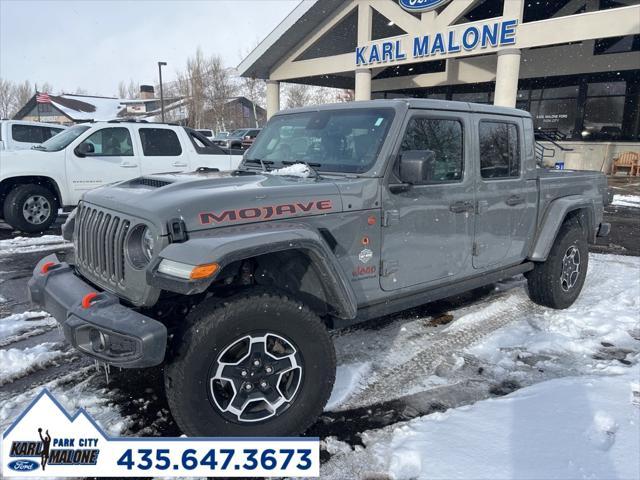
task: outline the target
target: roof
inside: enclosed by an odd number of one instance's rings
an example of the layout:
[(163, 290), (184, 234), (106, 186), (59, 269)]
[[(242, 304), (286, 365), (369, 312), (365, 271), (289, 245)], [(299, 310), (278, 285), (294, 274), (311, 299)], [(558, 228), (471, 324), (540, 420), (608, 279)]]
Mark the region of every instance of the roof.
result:
[(342, 5), (342, 0), (303, 0), (237, 67), (239, 76), (268, 79), (271, 69), (285, 56), (297, 47), (309, 33), (322, 24), (330, 14)]
[[(55, 95), (49, 94), (50, 104), (70, 119), (74, 121), (109, 120), (117, 118), (119, 112), (125, 107), (122, 100), (114, 97), (108, 97), (68, 94)], [(29, 114), (37, 105), (35, 94), (14, 116), (15, 119), (19, 119)]]
[(434, 110), (453, 111), (473, 113), (486, 113), (531, 118), (530, 112), (514, 108), (466, 102), (444, 100), (409, 98), (403, 98), (401, 99), (385, 99), (328, 104), (326, 105), (304, 107), (280, 111), (277, 115), (284, 115), (293, 113), (315, 111), (342, 109), (365, 108), (387, 108), (402, 109), (410, 108), (417, 109)]

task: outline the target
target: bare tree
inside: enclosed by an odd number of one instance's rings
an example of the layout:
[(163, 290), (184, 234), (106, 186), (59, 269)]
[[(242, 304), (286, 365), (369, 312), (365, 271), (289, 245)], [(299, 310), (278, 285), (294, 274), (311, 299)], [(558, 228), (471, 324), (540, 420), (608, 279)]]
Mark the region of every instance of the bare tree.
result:
[(253, 115), (255, 122), (255, 127), (260, 127), (257, 111), (257, 106), (265, 106), (266, 102), (266, 83), (264, 80), (255, 78), (246, 77), (241, 79), (240, 91), (242, 95), (251, 101), (253, 105)]
[(15, 85), (14, 89), (15, 101), (15, 110), (16, 112), (26, 104), (31, 98), (35, 92), (35, 87), (27, 80), (23, 81), (25, 82)]
[(118, 84), (117, 98), (122, 99), (126, 99), (127, 97), (127, 89), (126, 85), (124, 81), (120, 81)]
[(285, 84), (284, 92), (286, 99), (286, 108), (297, 108), (312, 104), (311, 86), (300, 84)]
[(10, 118), (13, 114), (15, 109), (15, 89), (13, 83), (5, 79), (0, 78), (0, 119)]
[(189, 126), (196, 128), (213, 128), (217, 130), (225, 130), (229, 124), (229, 112), (227, 107), (228, 101), (237, 94), (237, 86), (232, 77), (231, 69), (225, 68), (220, 58), (215, 55), (206, 58), (199, 47), (194, 57), (190, 57), (187, 62), (186, 71), (177, 74), (176, 89), (178, 95), (187, 99), (186, 104)]
[(53, 93), (53, 87), (49, 82), (45, 82), (40, 85), (36, 82), (34, 86), (35, 91), (46, 93)]

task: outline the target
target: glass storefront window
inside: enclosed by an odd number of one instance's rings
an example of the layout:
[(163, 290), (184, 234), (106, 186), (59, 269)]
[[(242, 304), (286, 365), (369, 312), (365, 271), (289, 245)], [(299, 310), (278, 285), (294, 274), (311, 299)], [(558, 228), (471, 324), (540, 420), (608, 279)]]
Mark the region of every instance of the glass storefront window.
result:
[(606, 82), (590, 83), (588, 86), (588, 96), (613, 95), (625, 95), (626, 91), (626, 81), (617, 81), (615, 82)]
[(537, 130), (542, 130), (560, 133), (568, 138), (572, 137), (574, 133), (577, 110), (577, 98), (574, 99), (535, 100), (531, 102), (531, 106), (530, 111), (533, 117), (534, 125)]
[(590, 140), (615, 140), (620, 138), (622, 134), (622, 127), (623, 113), (625, 97), (619, 96), (613, 96), (611, 97), (602, 97), (588, 98), (585, 106), (584, 129), (582, 133), (582, 138)]
[(452, 94), (452, 100), (457, 101), (469, 102), (478, 103), (489, 103), (489, 92), (469, 92), (467, 93), (456, 93)]
[(549, 88), (545, 88), (543, 93), (542, 98), (547, 99), (556, 98), (577, 97), (578, 93), (579, 87), (578, 85), (570, 85), (572, 86), (557, 87)]

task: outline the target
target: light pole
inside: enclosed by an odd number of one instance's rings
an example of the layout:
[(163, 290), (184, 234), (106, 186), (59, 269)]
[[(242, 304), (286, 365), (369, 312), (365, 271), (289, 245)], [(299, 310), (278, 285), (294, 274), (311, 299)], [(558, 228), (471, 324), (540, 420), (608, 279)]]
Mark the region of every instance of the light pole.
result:
[(163, 123), (165, 122), (164, 105), (163, 87), (162, 78), (162, 66), (166, 66), (168, 62), (158, 62), (159, 78), (160, 91), (161, 113), (161, 120)]

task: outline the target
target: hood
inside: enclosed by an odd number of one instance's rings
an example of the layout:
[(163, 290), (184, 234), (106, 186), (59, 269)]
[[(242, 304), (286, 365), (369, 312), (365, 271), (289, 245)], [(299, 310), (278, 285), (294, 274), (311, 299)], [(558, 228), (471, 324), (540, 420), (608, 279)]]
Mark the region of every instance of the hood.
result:
[(50, 152), (38, 151), (30, 149), (22, 150), (0, 150), (0, 176), (5, 177), (12, 175), (51, 175), (43, 172), (48, 172), (57, 168), (53, 163), (57, 159), (64, 159), (65, 151)]
[(313, 178), (304, 178), (263, 174), (234, 174), (230, 172), (203, 172), (205, 173), (171, 174), (147, 176), (89, 191), (83, 196), (83, 201), (150, 221), (163, 235), (167, 234), (167, 221), (179, 218), (183, 220), (188, 232), (249, 223), (339, 212), (343, 209), (339, 189), (333, 181), (326, 179), (317, 181)]

